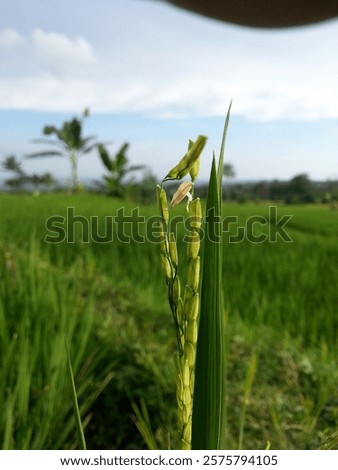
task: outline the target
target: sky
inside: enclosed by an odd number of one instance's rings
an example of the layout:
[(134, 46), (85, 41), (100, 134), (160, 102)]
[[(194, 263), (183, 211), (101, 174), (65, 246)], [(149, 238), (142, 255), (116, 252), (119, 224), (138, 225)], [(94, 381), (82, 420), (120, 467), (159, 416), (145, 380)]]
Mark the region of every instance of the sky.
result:
[[(155, 0), (11, 0), (0, 5), (0, 161), (10, 153), (22, 158), (28, 153), (46, 149), (31, 141), (42, 136), (42, 127), (48, 123), (59, 127), (66, 120), (79, 115), (86, 106), (92, 112), (84, 123), (84, 135), (96, 135), (98, 140), (108, 143), (112, 154), (125, 142), (130, 142), (129, 157), (132, 164), (146, 163), (160, 180), (186, 151), (188, 140), (203, 134), (208, 136), (208, 142), (202, 157), (201, 180), (207, 180), (213, 151), (219, 150), (225, 116), (231, 99), (233, 103), (225, 159), (234, 166), (237, 180), (287, 179), (304, 172), (315, 180), (338, 179), (338, 19), (307, 27), (276, 30), (261, 30), (232, 25), (204, 18)], [(23, 160), (26, 171), (49, 171), (61, 178), (67, 177), (70, 171), (66, 158)], [(105, 172), (96, 153), (80, 157), (79, 172), (81, 178), (100, 178)]]

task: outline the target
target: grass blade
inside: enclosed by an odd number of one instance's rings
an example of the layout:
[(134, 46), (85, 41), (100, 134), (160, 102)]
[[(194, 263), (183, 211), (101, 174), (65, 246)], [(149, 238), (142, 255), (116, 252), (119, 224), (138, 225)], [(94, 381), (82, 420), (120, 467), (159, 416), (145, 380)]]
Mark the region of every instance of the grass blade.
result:
[(7, 404), (6, 411), (4, 417), (4, 437), (2, 445), (2, 450), (13, 450), (13, 443), (14, 442), (13, 435), (14, 413), (15, 406), (15, 402), (14, 398), (12, 394), (10, 394), (7, 400)]
[(213, 160), (208, 191), (204, 240), (204, 251), (201, 293), (200, 316), (196, 362), (193, 414), (192, 425), (192, 449), (210, 450), (226, 449), (226, 362), (225, 339), (225, 323), (223, 303), (222, 255), (222, 226), (221, 222), (222, 208), (222, 185), (225, 144), (232, 102), (229, 106), (225, 122), (218, 165), (216, 170), (215, 156)]
[(256, 372), (257, 366), (257, 355), (255, 350), (253, 350), (251, 356), (245, 380), (244, 387), (244, 393), (242, 409), (241, 409), (239, 421), (239, 437), (238, 448), (239, 450), (243, 449), (244, 430), (246, 414), (247, 408), (249, 401)]
[(67, 339), (65, 337), (65, 343), (68, 361), (68, 366), (72, 389), (72, 396), (74, 412), (75, 422), (76, 420), (76, 426), (78, 437), (78, 441), (80, 450), (86, 450), (86, 443), (82, 424), (78, 402), (76, 389), (73, 372), (70, 355)]
[(157, 447), (156, 441), (151, 425), (150, 417), (149, 416), (145, 401), (142, 397), (140, 400), (140, 409), (135, 402), (132, 403), (132, 407), (135, 414), (134, 422), (139, 431), (143, 438), (149, 450), (158, 450), (158, 445)]
[(201, 293), (201, 305), (195, 376), (194, 402), (192, 430), (192, 449), (210, 450), (224, 448), (222, 427), (226, 424), (223, 421), (225, 403), (225, 368), (223, 311), (222, 306), (222, 259), (221, 226), (220, 222), (221, 208), (220, 194), (215, 159), (213, 159), (207, 202), (204, 248), (203, 271)]
[(223, 187), (222, 181), (223, 175), (224, 157), (225, 145), (228, 127), (230, 118), (230, 113), (232, 104), (231, 100), (228, 110), (227, 115), (225, 121), (223, 133), (219, 159), (217, 171), (218, 186), (219, 188), (220, 201), (222, 201), (222, 185)]

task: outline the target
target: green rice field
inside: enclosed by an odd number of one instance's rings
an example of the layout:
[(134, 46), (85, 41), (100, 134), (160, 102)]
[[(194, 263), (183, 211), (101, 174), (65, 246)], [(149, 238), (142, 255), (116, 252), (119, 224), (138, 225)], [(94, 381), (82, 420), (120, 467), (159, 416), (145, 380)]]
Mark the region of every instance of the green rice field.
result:
[[(162, 274), (156, 237), (157, 205), (137, 207), (132, 203), (86, 193), (71, 195), (58, 193), (35, 195), (0, 194), (0, 444), (2, 449), (77, 449), (76, 432), (64, 337), (68, 340), (75, 375), (78, 398), (88, 449), (143, 449), (153, 445), (160, 449), (177, 448), (174, 351), (175, 337)], [(271, 211), (268, 203), (228, 204), (224, 203), (224, 302), (227, 327), (227, 440), (229, 449), (303, 449), (338, 448), (338, 211), (325, 205), (281, 205)], [(177, 230), (180, 256), (185, 256), (183, 219), (186, 213), (184, 207), (173, 208), (178, 217)], [(141, 425), (148, 422), (152, 431), (150, 442), (146, 442), (139, 431)], [(282, 231), (280, 221), (284, 215), (286, 222)]]

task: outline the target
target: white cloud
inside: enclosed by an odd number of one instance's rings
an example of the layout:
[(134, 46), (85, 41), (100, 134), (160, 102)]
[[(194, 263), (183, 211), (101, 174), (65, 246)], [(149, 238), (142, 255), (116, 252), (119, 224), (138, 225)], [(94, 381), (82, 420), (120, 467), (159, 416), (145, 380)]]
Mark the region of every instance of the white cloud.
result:
[(0, 49), (5, 50), (11, 50), (19, 46), (24, 42), (24, 38), (16, 31), (12, 29), (8, 28), (6, 28), (1, 31), (0, 32)]
[(42, 61), (42, 63), (57, 69), (61, 68), (66, 71), (82, 65), (89, 66), (94, 65), (95, 59), (91, 45), (83, 38), (79, 37), (71, 39), (64, 35), (52, 32), (45, 32), (40, 29), (35, 29), (31, 35), (31, 43), (32, 49)]
[[(39, 29), (35, 29), (27, 36), (20, 35), (17, 31), (10, 29), (0, 30), (0, 82), (2, 86), (6, 86), (6, 79), (11, 87), (11, 93), (19, 95), (21, 86), (27, 88), (26, 84), (33, 77), (38, 80), (48, 77), (49, 84), (51, 76), (61, 85), (63, 81), (69, 77), (78, 77), (90, 71), (95, 64), (95, 57), (91, 45), (83, 37), (70, 38), (63, 34), (58, 34), (51, 32), (45, 32)], [(8, 94), (8, 103), (0, 103), (0, 106), (11, 107), (12, 98), (17, 101), (16, 97)], [(42, 103), (39, 94), (35, 96), (36, 102), (35, 109), (39, 109)], [(17, 91), (11, 85), (11, 81), (19, 86)], [(30, 94), (26, 99), (30, 101), (35, 97)], [(24, 99), (22, 107), (26, 107)], [(53, 88), (49, 90), (53, 95)], [(2, 91), (6, 95), (6, 88)]]
[[(87, 38), (34, 29), (25, 37), (13, 29), (0, 31), (0, 107), (42, 110), (79, 111), (87, 104), (94, 112), (144, 112), (164, 116), (224, 116), (230, 99), (234, 100), (233, 113), (255, 120), (266, 121), (282, 118), (302, 120), (338, 117), (338, 63), (335, 59), (338, 36), (337, 22), (301, 29), (278, 32), (254, 31), (206, 21), (197, 17), (184, 15), (174, 9), (166, 18), (140, 16), (136, 27), (134, 21), (123, 18), (124, 30), (120, 25), (117, 32), (105, 32), (94, 47)], [(16, 47), (16, 54), (11, 56), (2, 50)]]

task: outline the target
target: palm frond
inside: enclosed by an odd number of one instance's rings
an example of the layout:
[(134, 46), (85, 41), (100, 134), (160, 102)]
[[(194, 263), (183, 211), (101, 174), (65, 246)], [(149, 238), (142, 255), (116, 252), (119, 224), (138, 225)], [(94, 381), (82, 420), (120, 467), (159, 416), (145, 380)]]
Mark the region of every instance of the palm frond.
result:
[(25, 158), (29, 159), (33, 158), (48, 157), (52, 156), (56, 156), (61, 157), (59, 156), (64, 156), (64, 153), (60, 151), (54, 150), (46, 150), (48, 151), (37, 152), (25, 155)]

